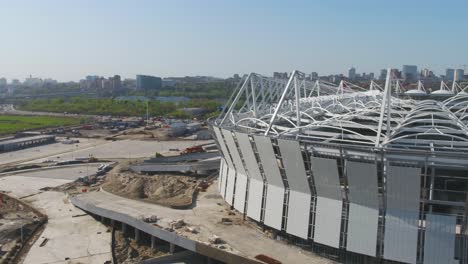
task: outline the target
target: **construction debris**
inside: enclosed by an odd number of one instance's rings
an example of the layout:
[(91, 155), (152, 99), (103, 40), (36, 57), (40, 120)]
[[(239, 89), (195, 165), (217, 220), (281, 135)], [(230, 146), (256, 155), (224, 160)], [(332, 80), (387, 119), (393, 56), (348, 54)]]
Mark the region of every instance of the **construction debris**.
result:
[(176, 229), (178, 229), (186, 225), (185, 224), (185, 223), (183, 219), (177, 219), (179, 220), (171, 221), (170, 224), (171, 228)]
[(143, 215), (142, 220), (143, 221), (147, 223), (155, 223), (159, 220), (158, 219), (156, 215), (152, 215), (148, 217), (144, 217)]
[(213, 235), (212, 238), (209, 239), (209, 242), (213, 244), (225, 244), (225, 241), (220, 238), (219, 236), (215, 235)]

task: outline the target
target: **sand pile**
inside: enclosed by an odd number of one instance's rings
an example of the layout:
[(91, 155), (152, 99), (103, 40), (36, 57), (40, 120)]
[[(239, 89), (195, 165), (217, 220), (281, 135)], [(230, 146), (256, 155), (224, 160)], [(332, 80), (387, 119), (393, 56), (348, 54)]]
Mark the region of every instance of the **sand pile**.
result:
[(189, 206), (192, 202), (192, 197), (197, 185), (197, 179), (190, 176), (171, 174), (148, 176), (144, 176), (127, 170), (125, 165), (121, 166), (119, 165), (111, 171), (107, 177), (105, 182), (102, 186), (104, 190), (118, 195), (133, 199), (143, 200), (149, 202), (155, 203), (166, 206), (177, 207)]

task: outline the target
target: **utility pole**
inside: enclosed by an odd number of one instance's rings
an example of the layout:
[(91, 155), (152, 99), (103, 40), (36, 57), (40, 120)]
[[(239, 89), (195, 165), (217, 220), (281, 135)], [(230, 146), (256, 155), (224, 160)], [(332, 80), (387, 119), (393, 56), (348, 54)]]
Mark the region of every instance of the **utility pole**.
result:
[(146, 101), (146, 107), (147, 105), (146, 109), (146, 113), (147, 121), (146, 125), (148, 128), (149, 124), (149, 100)]

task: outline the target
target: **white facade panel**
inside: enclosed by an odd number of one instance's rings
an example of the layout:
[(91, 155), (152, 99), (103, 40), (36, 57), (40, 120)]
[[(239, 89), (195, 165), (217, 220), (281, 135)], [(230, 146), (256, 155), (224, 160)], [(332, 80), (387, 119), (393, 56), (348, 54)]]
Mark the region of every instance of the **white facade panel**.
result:
[(262, 136), (254, 136), (255, 142), (258, 152), (259, 156), (266, 179), (266, 180), (269, 185), (272, 184), (279, 187), (284, 188), (283, 181), (279, 169), (277, 159), (274, 152), (272, 144), (270, 138)]
[(378, 229), (378, 209), (368, 207), (352, 203), (349, 206), (348, 228), (347, 239), (347, 250), (353, 252), (362, 254), (370, 256), (376, 256), (377, 231)]
[(317, 201), (315, 218), (314, 241), (318, 243), (336, 248), (339, 248), (340, 236), (341, 228), (342, 201), (340, 201), (323, 197), (317, 197)]
[(384, 245), (384, 258), (386, 259), (409, 263), (416, 263), (417, 254), (418, 232), (420, 193), (420, 168), (397, 166), (390, 166), (387, 168), (386, 191), (386, 206)]
[(234, 193), (234, 205), (233, 203), (234, 208), (238, 210), (239, 212), (244, 213), (245, 205), (245, 200), (247, 189), (247, 178), (243, 163), (234, 138), (232, 132), (224, 129), (222, 129), (222, 133), (226, 142), (227, 148), (230, 154), (234, 164), (236, 173), (235, 184), (236, 188)]
[(253, 178), (250, 179), (249, 188), (248, 200), (247, 211), (247, 216), (257, 221), (261, 220), (262, 201), (263, 195), (263, 187), (264, 185), (262, 181), (259, 181)]
[(264, 182), (260, 171), (258, 162), (256, 158), (248, 135), (243, 133), (236, 132), (236, 137), (238, 141), (240, 150), (244, 159), (249, 178)]
[(325, 197), (330, 199), (341, 200), (341, 191), (340, 187), (338, 169), (337, 164), (335, 159), (331, 159), (315, 157), (311, 157), (311, 164), (315, 187), (316, 187), (317, 196), (321, 197)]
[(234, 201), (234, 208), (238, 210), (240, 212), (244, 213), (246, 197), (247, 193), (247, 184), (248, 180), (246, 176), (243, 174), (238, 173), (237, 176), (236, 181), (236, 185)]
[(224, 136), (224, 138), (226, 142), (227, 148), (230, 154), (236, 170), (237, 174), (241, 174), (245, 175), (246, 173), (245, 172), (243, 163), (236, 145), (235, 141), (233, 137), (232, 132), (224, 129), (222, 129), (222, 132)]
[(349, 209), (348, 223), (347, 242), (347, 250), (353, 252), (371, 256), (376, 256), (376, 251), (379, 209), (377, 174), (377, 169), (376, 164), (348, 161), (346, 165), (349, 188), (348, 198), (350, 202)]
[(284, 188), (279, 187), (274, 185), (268, 184), (267, 194), (265, 207), (265, 211), (264, 224), (281, 231), (282, 223), (282, 219), (284, 199)]
[(218, 189), (222, 197), (224, 198), (225, 192), (225, 184), (227, 168), (227, 165), (223, 158), (221, 158), (220, 161), (220, 166), (218, 182)]
[(295, 191), (309, 194), (311, 193), (308, 179), (307, 178), (304, 162), (299, 142), (298, 141), (284, 140), (278, 139), (278, 145), (281, 153), (283, 164), (285, 169), (286, 175), (288, 182), (289, 188)]
[(309, 224), (310, 213), (311, 195), (308, 193), (304, 193), (291, 190), (289, 194), (289, 202), (287, 220), (286, 232), (293, 235), (306, 239), (308, 238)]
[(426, 218), (425, 242), (424, 247), (424, 263), (427, 264), (452, 263), (458, 263), (458, 261), (454, 259), (456, 232), (456, 217), (452, 216), (428, 214)]
[(221, 132), (221, 130), (217, 127), (213, 127), (217, 140), (221, 148), (221, 151), (229, 167), (233, 167), (233, 163), (229, 155), (229, 151), (228, 151), (222, 135)]
[(239, 147), (245, 163), (248, 176), (250, 178), (249, 185), (249, 192), (247, 198), (247, 216), (257, 221), (261, 220), (262, 201), (263, 195), (263, 187), (264, 185), (262, 176), (260, 171), (258, 162), (254, 153), (248, 134), (236, 132), (236, 139), (237, 137)]
[(393, 209), (388, 209), (385, 219), (384, 255), (385, 259), (403, 262), (406, 263), (416, 263), (417, 257), (418, 227), (418, 212), (412, 212)]
[(228, 170), (226, 182), (226, 189), (225, 200), (228, 204), (233, 205), (234, 191), (235, 182), (235, 178), (236, 174), (234, 169), (228, 168)]
[(421, 174), (420, 176), (421, 168), (394, 166), (388, 166), (387, 176), (386, 191), (387, 208), (392, 208), (404, 210), (415, 211), (419, 211), (420, 199), (420, 188)]
[(370, 163), (364, 163), (358, 162), (348, 161), (346, 165), (348, 182), (349, 186), (349, 199), (351, 203), (353, 203), (377, 209), (379, 204), (378, 197), (377, 167), (376, 164)]

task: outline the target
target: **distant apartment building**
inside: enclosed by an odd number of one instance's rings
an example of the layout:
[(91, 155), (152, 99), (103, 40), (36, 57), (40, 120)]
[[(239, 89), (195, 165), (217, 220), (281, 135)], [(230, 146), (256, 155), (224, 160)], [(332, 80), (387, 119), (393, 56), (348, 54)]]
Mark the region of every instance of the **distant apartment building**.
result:
[(379, 80), (385, 80), (387, 75), (387, 69), (383, 69), (380, 71)]
[(415, 81), (418, 79), (418, 75), (417, 66), (415, 65), (403, 65), (401, 74), (403, 79), (407, 81)]
[(7, 85), (7, 81), (6, 78), (0, 78), (0, 87), (5, 87)]
[(149, 91), (152, 90), (160, 90), (162, 86), (162, 79), (159, 77), (152, 76), (146, 75), (136, 75), (136, 89), (139, 90)]
[(426, 68), (425, 67), (422, 71), (421, 69), (421, 73), (420, 73), (423, 78), (429, 78), (434, 77), (434, 73), (430, 70)]
[[(162, 87), (175, 87), (177, 83), (181, 82), (180, 81), (173, 79), (169, 78), (165, 78), (163, 79), (162, 80)], [(240, 81), (240, 78), (239, 79)]]
[(23, 83), (24, 86), (33, 87), (37, 87), (42, 86), (43, 82), (42, 83), (42, 79), (36, 77), (32, 77), (32, 75), (31, 74), (28, 78), (27, 77)]
[(43, 85), (54, 85), (58, 84), (58, 81), (50, 78), (47, 78), (43, 80)]
[(348, 71), (348, 79), (351, 80), (355, 80), (356, 78), (356, 69), (353, 67), (351, 67)]
[(286, 72), (274, 72), (273, 74), (273, 78), (280, 79), (287, 79), (288, 77), (288, 73)]
[(122, 86), (121, 77), (118, 75), (114, 75), (113, 77), (109, 77), (110, 85), (111, 85), (111, 89), (115, 91), (116, 90), (120, 90)]
[(136, 89), (136, 81), (135, 79), (127, 78), (123, 80), (122, 83), (123, 88), (127, 89), (131, 89), (132, 90)]
[(446, 69), (445, 80), (448, 81), (453, 81), (454, 79), (455, 70), (450, 68), (448, 68)]
[(462, 69), (456, 69), (454, 73), (454, 81), (460, 81), (464, 80), (464, 70)]
[(316, 72), (312, 72), (310, 75), (310, 80), (318, 80), (319, 78), (319, 74)]

